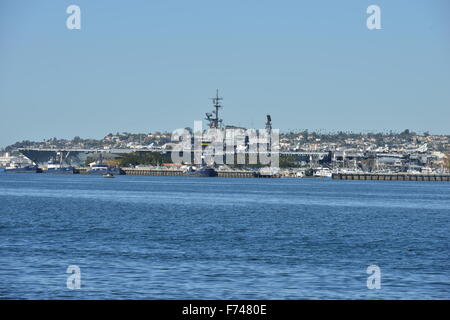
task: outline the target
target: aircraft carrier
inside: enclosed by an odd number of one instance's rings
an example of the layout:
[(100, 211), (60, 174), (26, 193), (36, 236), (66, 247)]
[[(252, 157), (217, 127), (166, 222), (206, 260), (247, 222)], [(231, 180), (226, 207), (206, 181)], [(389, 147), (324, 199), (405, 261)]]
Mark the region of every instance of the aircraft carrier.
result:
[[(32, 161), (37, 165), (41, 167), (46, 166), (48, 162), (57, 157), (62, 156), (63, 161), (66, 165), (78, 167), (84, 165), (87, 159), (97, 160), (101, 158), (107, 160), (112, 160), (121, 157), (123, 154), (135, 152), (157, 152), (170, 155), (171, 150), (163, 150), (160, 148), (149, 147), (144, 149), (135, 149), (131, 148), (121, 149), (81, 149), (77, 148), (51, 149), (23, 148), (18, 149), (23, 155)], [(219, 110), (223, 108), (220, 102), (223, 100), (220, 96), (217, 89), (216, 96), (212, 99), (214, 110), (210, 113), (206, 113), (205, 119), (208, 123), (209, 128), (239, 128), (235, 126), (225, 126), (222, 124), (223, 120), (219, 116)], [(304, 158), (310, 160), (314, 159), (318, 161), (330, 156), (329, 152), (280, 152), (280, 155), (294, 155), (300, 158)], [(267, 120), (264, 128), (270, 132), (272, 129), (272, 120), (270, 115), (266, 115)], [(240, 151), (235, 151), (239, 153)], [(246, 151), (241, 151), (245, 153)]]
[(75, 166), (83, 165), (88, 158), (95, 160), (97, 160), (102, 157), (106, 160), (110, 160), (118, 158), (123, 154), (139, 151), (154, 152), (161, 152), (161, 149), (153, 149), (149, 148), (144, 150), (140, 149), (78, 149), (45, 149), (25, 148), (21, 148), (17, 150), (40, 167), (43, 166), (53, 159), (59, 154), (63, 154), (64, 163), (68, 165)]

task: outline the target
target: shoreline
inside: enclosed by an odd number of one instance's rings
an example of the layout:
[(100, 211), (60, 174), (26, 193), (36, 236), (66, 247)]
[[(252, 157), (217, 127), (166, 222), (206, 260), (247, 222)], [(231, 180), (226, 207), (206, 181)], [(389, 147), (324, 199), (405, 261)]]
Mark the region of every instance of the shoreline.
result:
[[(255, 171), (241, 170), (217, 170), (217, 178), (283, 178), (306, 179), (316, 178), (320, 179), (345, 180), (354, 180), (365, 181), (365, 180), (378, 181), (450, 181), (450, 174), (435, 174), (405, 173), (332, 173), (331, 177), (311, 176), (296, 176), (288, 173), (272, 174), (262, 174)], [(120, 168), (120, 175), (160, 176), (192, 176), (181, 170), (173, 170), (149, 168)], [(89, 168), (80, 167), (75, 169), (75, 173), (45, 173), (45, 171), (31, 172), (11, 172), (14, 173), (40, 173), (53, 175), (57, 174), (58, 175), (76, 174), (89, 175), (86, 170)], [(2, 171), (0, 169), (0, 173), (8, 174), (8, 172)]]

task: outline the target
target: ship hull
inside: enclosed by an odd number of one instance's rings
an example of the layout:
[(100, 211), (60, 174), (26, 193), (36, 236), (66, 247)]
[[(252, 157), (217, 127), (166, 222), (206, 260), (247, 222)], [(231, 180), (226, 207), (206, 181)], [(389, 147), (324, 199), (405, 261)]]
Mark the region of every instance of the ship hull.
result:
[(218, 176), (217, 171), (211, 168), (203, 168), (193, 171), (189, 171), (185, 173), (186, 176), (199, 177), (216, 177)]
[(42, 170), (36, 167), (26, 167), (24, 168), (12, 168), (10, 169), (6, 168), (5, 167), (4, 172), (9, 173), (38, 173), (42, 172)]
[(104, 175), (108, 174), (119, 175), (121, 174), (120, 169), (121, 168), (110, 168), (106, 169), (106, 168), (104, 169), (89, 170), (85, 173), (93, 175)]
[(48, 169), (43, 173), (52, 174), (75, 174), (76, 172), (75, 168), (73, 167), (65, 167), (63, 168), (52, 168)]

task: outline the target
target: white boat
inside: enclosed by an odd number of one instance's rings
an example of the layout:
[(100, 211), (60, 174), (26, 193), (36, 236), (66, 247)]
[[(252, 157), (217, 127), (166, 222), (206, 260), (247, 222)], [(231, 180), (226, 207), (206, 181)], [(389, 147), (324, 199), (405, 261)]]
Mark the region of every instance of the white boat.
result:
[(301, 171), (297, 171), (295, 174), (295, 177), (300, 178), (306, 177), (305, 176), (305, 171), (303, 170), (299, 170)]
[(316, 177), (327, 178), (331, 178), (332, 176), (332, 171), (328, 168), (317, 168), (314, 173), (313, 176)]
[(63, 154), (61, 153), (57, 153), (57, 158), (59, 155), (59, 162), (56, 158), (49, 161), (48, 161), (46, 170), (43, 172), (48, 173), (52, 173), (63, 174), (65, 173), (70, 174), (74, 174), (76, 171), (74, 167), (70, 166), (65, 166), (63, 163)]
[(433, 174), (433, 169), (429, 167), (424, 167), (422, 168), (421, 169), (421, 173), (424, 174)]
[(89, 174), (109, 174), (107, 173), (114, 174), (120, 174), (120, 169), (117, 167), (111, 167), (106, 164), (96, 162), (92, 162), (94, 163), (89, 164), (90, 168), (87, 172)]

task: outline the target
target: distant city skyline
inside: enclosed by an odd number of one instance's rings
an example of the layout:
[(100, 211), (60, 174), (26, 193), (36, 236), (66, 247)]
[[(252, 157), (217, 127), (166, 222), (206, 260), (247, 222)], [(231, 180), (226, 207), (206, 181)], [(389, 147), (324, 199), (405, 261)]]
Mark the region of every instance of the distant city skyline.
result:
[[(211, 100), (217, 87), (224, 98), (223, 123), (263, 129), (266, 114), (272, 114), (273, 126), (285, 132), (291, 130), (373, 132), (400, 132), (406, 129), (419, 133), (450, 134), (450, 22), (447, 17), (450, 5), (446, 0), (424, 1), (351, 0), (342, 2), (330, 1), (196, 1), (150, 1), (115, 2), (82, 0), (35, 2), (5, 0), (0, 5), (0, 148), (22, 140), (39, 141), (53, 137), (71, 139), (76, 136), (98, 139), (111, 132), (145, 133), (193, 126), (193, 122), (204, 118), (204, 114), (211, 111)], [(66, 28), (67, 7), (74, 4), (81, 8), (81, 30), (70, 30)], [(381, 8), (381, 30), (367, 30), (367, 7), (374, 4)]]

